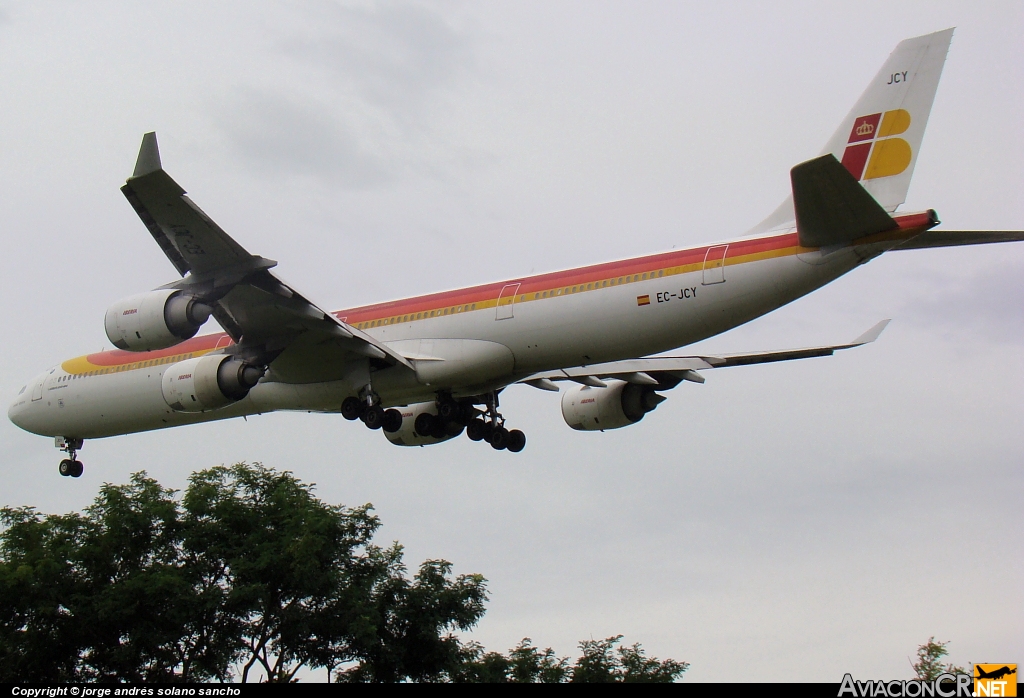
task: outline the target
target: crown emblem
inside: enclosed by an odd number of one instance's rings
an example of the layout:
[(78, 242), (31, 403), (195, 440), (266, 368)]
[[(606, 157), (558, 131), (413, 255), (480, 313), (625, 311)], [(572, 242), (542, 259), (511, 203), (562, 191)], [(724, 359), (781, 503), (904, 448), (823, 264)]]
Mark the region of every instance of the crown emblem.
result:
[(870, 123), (865, 122), (856, 128), (856, 134), (860, 136), (866, 136), (872, 134), (874, 130), (874, 126)]

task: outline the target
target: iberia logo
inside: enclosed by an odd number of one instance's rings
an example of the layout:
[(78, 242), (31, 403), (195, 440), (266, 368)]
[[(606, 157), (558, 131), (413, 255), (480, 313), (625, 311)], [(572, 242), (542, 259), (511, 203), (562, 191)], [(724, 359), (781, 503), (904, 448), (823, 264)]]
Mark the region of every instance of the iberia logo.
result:
[(910, 115), (904, 108), (860, 117), (854, 122), (848, 142), (842, 158), (842, 164), (859, 180), (867, 180), (896, 175), (906, 170), (912, 158), (911, 147), (905, 139), (892, 137), (903, 133), (909, 128), (911, 121)]

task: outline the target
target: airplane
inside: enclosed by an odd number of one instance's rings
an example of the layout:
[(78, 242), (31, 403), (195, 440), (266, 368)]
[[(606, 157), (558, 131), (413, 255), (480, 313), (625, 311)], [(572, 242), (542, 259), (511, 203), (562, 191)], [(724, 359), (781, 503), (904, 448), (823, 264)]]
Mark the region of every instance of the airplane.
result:
[(987, 672), (977, 665), (975, 665), (975, 669), (977, 676), (974, 678), (998, 680), (1008, 675), (1016, 673), (1016, 666), (1012, 669), (1007, 664), (990, 672)]
[[(705, 370), (828, 355), (875, 341), (887, 320), (846, 344), (717, 356), (667, 356), (663, 353), (720, 334), (792, 302), (886, 252), (1024, 240), (1024, 231), (935, 231), (940, 221), (934, 210), (896, 214), (906, 195), (953, 32), (953, 28), (900, 42), (818, 156), (791, 168), (791, 194), (772, 214), (742, 237), (678, 250), (336, 311), (327, 312), (271, 272), (277, 262), (249, 252), (199, 209), (163, 168), (155, 133), (145, 133), (133, 173), (121, 190), (181, 278), (158, 288), (119, 300), (105, 312), (105, 331), (115, 349), (72, 358), (44, 372), (25, 385), (8, 410), (11, 421), (29, 432), (52, 437), (66, 456), (59, 465), (60, 474), (79, 478), (84, 469), (76, 454), (86, 440), (282, 410), (329, 412), (382, 431), (393, 445), (419, 446), (444, 442), (463, 433), (498, 450), (523, 451), (527, 436), (509, 427), (499, 409), (499, 394), (513, 383), (559, 392), (558, 382), (570, 384), (560, 397), (563, 420), (576, 431), (603, 431), (637, 424), (682, 382), (703, 383)], [(224, 332), (197, 335), (211, 316)]]

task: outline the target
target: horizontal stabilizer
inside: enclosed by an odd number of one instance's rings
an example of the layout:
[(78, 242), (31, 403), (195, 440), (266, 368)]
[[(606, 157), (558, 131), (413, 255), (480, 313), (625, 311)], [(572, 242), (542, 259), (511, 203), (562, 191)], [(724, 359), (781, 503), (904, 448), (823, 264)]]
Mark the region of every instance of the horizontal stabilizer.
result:
[(795, 213), (800, 244), (804, 247), (825, 247), (849, 243), (853, 240), (896, 228), (897, 224), (891, 217), (831, 153), (792, 167), (791, 180)]
[(1024, 241), (1024, 231), (965, 231), (943, 230), (929, 230), (894, 248), (896, 250), (922, 249), (1008, 242)]

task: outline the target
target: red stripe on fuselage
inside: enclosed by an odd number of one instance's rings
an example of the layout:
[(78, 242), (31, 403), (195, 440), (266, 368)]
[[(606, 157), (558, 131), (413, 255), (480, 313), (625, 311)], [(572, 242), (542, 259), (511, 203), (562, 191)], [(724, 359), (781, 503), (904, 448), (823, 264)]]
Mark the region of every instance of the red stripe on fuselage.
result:
[[(740, 240), (610, 262), (495, 283), (336, 311), (332, 314), (351, 325), (401, 315), (414, 314), (455, 306), (469, 305), (495, 300), (507, 284), (520, 284), (516, 296), (576, 286), (612, 278), (638, 275), (668, 268), (703, 263), (709, 248), (728, 244), (726, 260), (739, 257), (799, 247), (798, 235), (794, 232), (768, 237)], [(101, 367), (111, 367), (185, 354), (210, 351), (225, 343), (226, 332), (199, 336), (167, 349), (148, 352), (113, 350), (87, 355), (88, 362)], [(928, 212), (895, 217), (900, 232), (921, 228), (920, 232), (937, 225), (932, 213)]]

